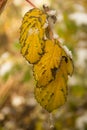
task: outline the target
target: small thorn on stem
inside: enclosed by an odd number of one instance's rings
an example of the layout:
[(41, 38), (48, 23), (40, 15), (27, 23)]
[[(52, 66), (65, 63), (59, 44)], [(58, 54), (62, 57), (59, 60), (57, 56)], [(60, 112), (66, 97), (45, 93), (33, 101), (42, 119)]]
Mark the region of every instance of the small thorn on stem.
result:
[(35, 8), (37, 8), (33, 3), (28, 0), (26, 0), (29, 4)]

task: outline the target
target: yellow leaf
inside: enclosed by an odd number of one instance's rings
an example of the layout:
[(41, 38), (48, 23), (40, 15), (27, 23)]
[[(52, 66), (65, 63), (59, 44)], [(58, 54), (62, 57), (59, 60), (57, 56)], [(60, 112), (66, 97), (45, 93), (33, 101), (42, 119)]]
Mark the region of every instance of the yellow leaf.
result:
[(40, 87), (46, 86), (48, 83), (55, 79), (56, 72), (58, 69), (59, 68), (62, 57), (62, 51), (60, 47), (59, 45), (58, 47), (58, 43), (57, 45), (55, 39), (54, 41), (50, 40), (47, 40), (45, 43), (44, 55), (43, 55), (38, 63), (34, 65), (34, 75), (37, 82), (37, 86)]
[(56, 109), (61, 106), (66, 102), (67, 96), (67, 92), (68, 94), (67, 89), (67, 85), (68, 75), (66, 69), (66, 63), (63, 57), (60, 68), (57, 73), (56, 76), (55, 80), (54, 80), (45, 87), (35, 87), (35, 96), (36, 100), (40, 103), (42, 107), (46, 109), (47, 111), (51, 112), (55, 109)]
[(67, 55), (63, 48), (61, 48), (62, 50), (62, 56), (65, 60), (66, 64), (66, 69), (68, 74), (71, 76), (74, 70), (74, 67), (72, 59), (71, 60), (70, 56)]
[(40, 60), (41, 55), (43, 54), (44, 42), (44, 35), (46, 27), (44, 27), (47, 21), (47, 15), (41, 10), (37, 8), (33, 8), (35, 9), (31, 9), (29, 12), (28, 11), (25, 15), (23, 19), (20, 31), (20, 39), (19, 39), (21, 46), (21, 51), (22, 55), (26, 58), (27, 61), (31, 63), (35, 63), (39, 60)]
[[(64, 104), (67, 98), (68, 88), (67, 90), (67, 85), (68, 75), (72, 75), (73, 71), (73, 64), (72, 60), (65, 50), (64, 49), (59, 43), (58, 40), (53, 39), (53, 36), (51, 39), (52, 31), (48, 21), (47, 23), (48, 16), (46, 13), (41, 10), (37, 8), (33, 8), (35, 9), (32, 9), (28, 12), (25, 15), (22, 22), (20, 34), (21, 54), (25, 57), (27, 61), (33, 64), (34, 64), (33, 68), (34, 74), (34, 76), (37, 82), (37, 84), (35, 88), (35, 95), (36, 99), (41, 105), (44, 108), (48, 111), (50, 112), (56, 109)], [(46, 36), (49, 39), (45, 40)]]

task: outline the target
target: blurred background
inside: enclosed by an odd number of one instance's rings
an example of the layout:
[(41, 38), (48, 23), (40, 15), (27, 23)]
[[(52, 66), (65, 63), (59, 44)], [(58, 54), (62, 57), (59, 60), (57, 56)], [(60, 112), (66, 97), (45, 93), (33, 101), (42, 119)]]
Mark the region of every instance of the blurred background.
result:
[(57, 18), (58, 20), (54, 27), (56, 32), (67, 47), (72, 51), (74, 64), (74, 72), (73, 76), (69, 78), (68, 85), (69, 90), (68, 99), (67, 103), (62, 107), (54, 112), (52, 115), (45, 111), (36, 101), (34, 97), (34, 90), (35, 82), (33, 78), (32, 70), (32, 66), (27, 63), (20, 53), (20, 46), (19, 42), (20, 28), (23, 16), (32, 7), (24, 0), (8, 0), (6, 5), (0, 17), (0, 130), (87, 130), (87, 0), (31, 0), (36, 6), (41, 8), (44, 3), (50, 6), (50, 8), (57, 10)]

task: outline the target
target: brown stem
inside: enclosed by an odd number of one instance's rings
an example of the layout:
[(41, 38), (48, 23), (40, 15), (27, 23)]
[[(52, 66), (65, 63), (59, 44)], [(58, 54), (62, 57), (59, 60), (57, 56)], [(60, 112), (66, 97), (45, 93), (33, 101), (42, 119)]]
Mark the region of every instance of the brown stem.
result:
[(6, 4), (7, 0), (0, 0), (0, 14), (1, 14)]
[(28, 0), (26, 0), (29, 4), (35, 8), (37, 8), (33, 3)]
[(49, 36), (48, 37), (53, 41), (54, 41), (53, 32), (51, 28), (50, 21), (49, 23), (48, 30), (49, 34), (48, 32)]

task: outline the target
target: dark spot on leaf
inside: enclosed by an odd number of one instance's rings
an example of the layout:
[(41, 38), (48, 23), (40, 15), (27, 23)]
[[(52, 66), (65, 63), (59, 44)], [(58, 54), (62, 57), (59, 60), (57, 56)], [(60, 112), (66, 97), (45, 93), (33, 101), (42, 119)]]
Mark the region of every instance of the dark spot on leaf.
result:
[(62, 89), (59, 90), (62, 91), (64, 94), (64, 90)]
[(44, 99), (43, 97), (41, 101), (42, 101), (43, 103)]
[(50, 96), (51, 96), (51, 99), (54, 95), (54, 94), (53, 92)]
[(43, 75), (46, 71), (45, 69), (42, 74)]
[(62, 56), (65, 60), (66, 63), (68, 63), (68, 58), (64, 56)]
[(52, 69), (51, 70), (52, 74), (54, 78), (55, 79), (57, 68), (56, 67)]

